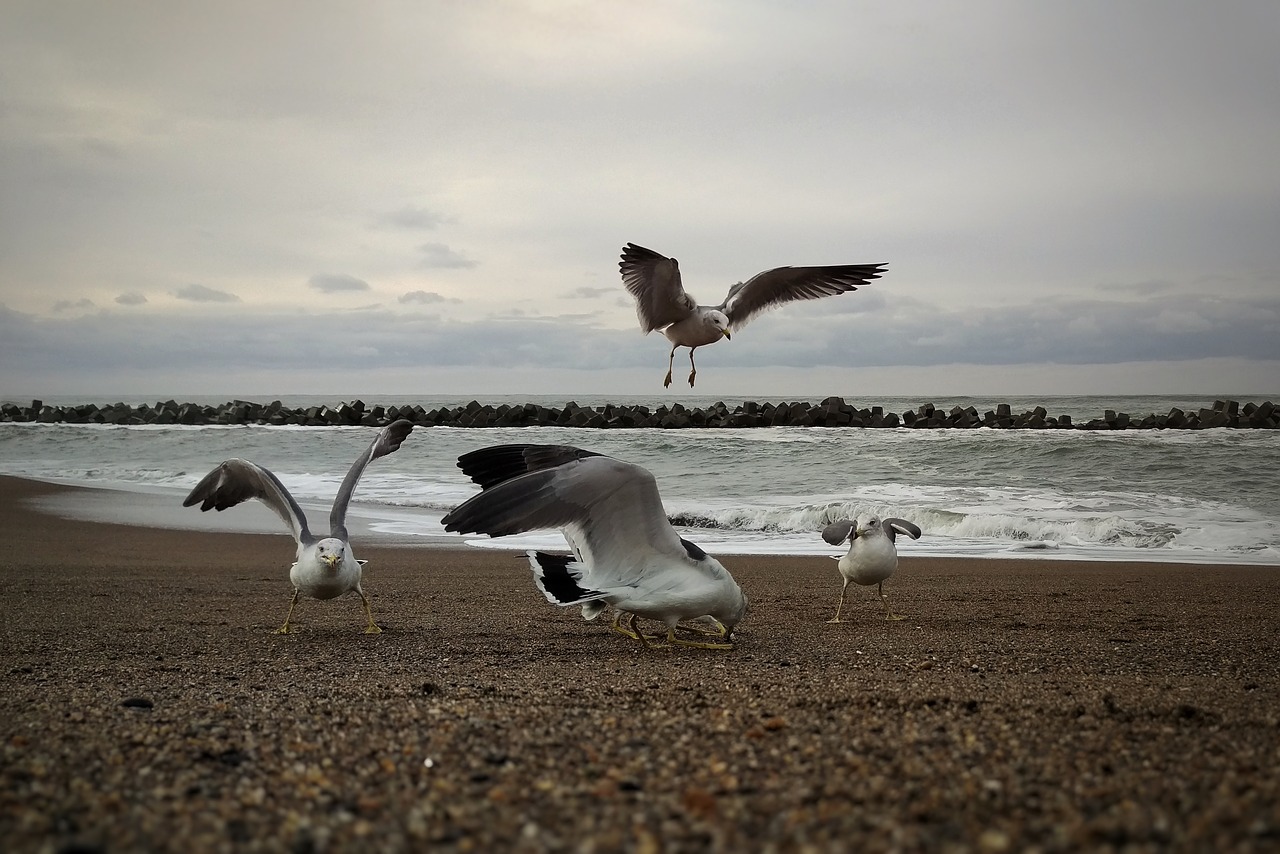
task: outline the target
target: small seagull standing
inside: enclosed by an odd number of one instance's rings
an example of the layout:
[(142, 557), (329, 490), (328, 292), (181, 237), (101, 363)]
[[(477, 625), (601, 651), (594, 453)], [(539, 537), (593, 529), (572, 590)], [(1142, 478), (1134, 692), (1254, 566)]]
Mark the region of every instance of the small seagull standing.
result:
[(844, 579), (836, 616), (826, 622), (841, 623), (840, 615), (847, 588), (851, 581), (861, 585), (877, 584), (887, 620), (900, 620), (904, 617), (892, 613), (883, 591), (883, 582), (893, 574), (898, 563), (895, 536), (900, 533), (917, 540), (921, 535), (921, 529), (913, 523), (896, 518), (879, 519), (873, 516), (864, 523), (853, 520), (839, 520), (828, 525), (822, 532), (823, 539), (836, 547), (848, 540), (849, 551), (838, 559), (838, 568)]
[(619, 266), (624, 285), (635, 299), (640, 327), (645, 334), (660, 329), (672, 345), (664, 387), (671, 386), (675, 350), (681, 346), (689, 347), (691, 368), (688, 383), (693, 388), (696, 375), (694, 352), (697, 347), (715, 343), (744, 327), (755, 314), (791, 301), (815, 299), (850, 292), (882, 275), (886, 265), (876, 264), (800, 267), (781, 267), (758, 273), (746, 282), (733, 285), (719, 306), (702, 306), (684, 290), (677, 260), (628, 242), (623, 249)]
[(413, 428), (412, 421), (401, 419), (382, 429), (366, 451), (355, 461), (342, 482), (331, 510), (329, 536), (321, 538), (311, 533), (303, 510), (277, 477), (269, 470), (252, 462), (237, 458), (227, 460), (207, 474), (183, 501), (184, 508), (200, 502), (202, 512), (212, 508), (221, 511), (253, 498), (259, 499), (288, 525), (297, 543), (296, 559), (290, 570), (290, 578), (295, 590), (284, 625), (275, 633), (286, 634), (296, 631), (290, 621), (301, 593), (322, 600), (332, 599), (353, 590), (360, 596), (367, 620), (366, 634), (376, 634), (382, 631), (373, 620), (368, 599), (361, 588), (362, 567), (367, 561), (354, 559), (344, 518), (352, 495), (365, 467), (373, 460), (396, 451)]
[[(536, 586), (553, 605), (581, 605), (589, 620), (609, 605), (629, 618), (625, 629), (615, 620), (613, 628), (649, 646), (651, 637), (636, 629), (637, 617), (659, 621), (667, 627), (666, 641), (675, 645), (732, 650), (731, 633), (746, 613), (748, 599), (723, 565), (694, 544), (680, 538), (666, 516), (653, 474), (639, 466), (571, 446), (537, 445), (508, 445), (485, 448), (461, 456), (457, 465), (483, 489), (441, 520), (447, 532), (482, 533), (495, 537), (536, 530), (560, 528), (572, 550), (571, 556), (527, 551)], [(698, 642), (680, 638), (674, 633), (679, 621), (713, 617), (724, 642)]]

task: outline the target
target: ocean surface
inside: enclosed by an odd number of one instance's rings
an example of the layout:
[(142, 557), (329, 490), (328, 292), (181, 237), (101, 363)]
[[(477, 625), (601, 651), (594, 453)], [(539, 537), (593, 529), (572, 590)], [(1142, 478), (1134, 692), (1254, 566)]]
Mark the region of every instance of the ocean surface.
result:
[[(494, 540), (445, 534), (438, 523), (443, 514), (477, 490), (454, 466), (459, 454), (485, 445), (518, 442), (570, 444), (626, 459), (654, 472), (668, 513), (686, 537), (714, 553), (836, 554), (817, 534), (831, 520), (871, 514), (909, 519), (925, 531), (921, 540), (898, 543), (902, 555), (1280, 564), (1280, 431), (1218, 429), (1198, 431), (1060, 431), (760, 428), (736, 430), (594, 430), (563, 428), (419, 428), (395, 454), (372, 463), (359, 485), (352, 510), (360, 536), (422, 546), (471, 544), (491, 548), (561, 548), (564, 542), (555, 531)], [(204, 527), (212, 520), (229, 530), (282, 530), (281, 524), (255, 501), (215, 515), (181, 508), (181, 500), (204, 474), (227, 457), (245, 457), (273, 470), (305, 507), (314, 529), (325, 529), (329, 502), (351, 463), (373, 438), (375, 428), (112, 426), (2, 423), (0, 427), (0, 473), (50, 481), (124, 490), (126, 495), (54, 508), (58, 512), (165, 526)], [(1113, 409), (1135, 416), (1211, 406), (1215, 396), (1190, 395), (1179, 397), (1040, 397), (845, 400), (898, 412), (930, 402), (943, 409), (973, 404), (981, 412), (1007, 402), (1016, 414), (1043, 404), (1051, 415), (1069, 414), (1079, 423)], [(625, 404), (708, 406), (721, 398), (573, 397), (581, 405)], [(367, 405), (418, 403), (427, 408), (465, 404), (468, 398), (417, 396), (361, 397)], [(482, 404), (533, 402), (561, 407), (570, 397), (483, 397)], [(279, 396), (285, 405), (337, 404), (352, 397)], [(98, 400), (46, 398), (45, 403), (155, 403), (157, 399), (105, 398)], [(1280, 400), (1278, 396), (1216, 395), (1244, 401)], [(220, 405), (232, 396), (175, 400)]]

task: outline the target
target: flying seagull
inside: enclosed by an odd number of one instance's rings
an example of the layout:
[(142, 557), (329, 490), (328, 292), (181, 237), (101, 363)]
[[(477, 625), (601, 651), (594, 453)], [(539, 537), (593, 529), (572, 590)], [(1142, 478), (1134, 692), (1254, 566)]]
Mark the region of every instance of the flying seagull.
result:
[(361, 588), (362, 567), (366, 561), (355, 559), (350, 546), (345, 520), (349, 503), (358, 481), (371, 461), (396, 451), (413, 428), (412, 421), (401, 419), (382, 429), (367, 449), (353, 464), (340, 486), (330, 514), (330, 534), (322, 539), (311, 532), (302, 509), (277, 477), (267, 469), (247, 460), (236, 458), (226, 460), (207, 474), (183, 501), (184, 508), (200, 502), (202, 511), (213, 509), (221, 511), (253, 498), (259, 499), (281, 518), (290, 529), (297, 544), (296, 559), (290, 570), (290, 578), (295, 590), (285, 622), (276, 633), (285, 634), (295, 631), (291, 619), (300, 594), (323, 600), (332, 599), (353, 590), (360, 596), (367, 620), (366, 634), (381, 633), (372, 617), (368, 599)]
[[(731, 634), (747, 610), (747, 597), (726, 569), (696, 545), (681, 538), (667, 519), (653, 474), (639, 466), (571, 446), (537, 445), (508, 445), (485, 448), (461, 456), (457, 465), (483, 489), (443, 518), (446, 531), (485, 534), (495, 537), (542, 529), (562, 529), (573, 555), (557, 555), (534, 551), (527, 552), (537, 587), (553, 605), (584, 605), (584, 616), (594, 617), (607, 605), (629, 617), (628, 627), (613, 627), (649, 646), (650, 637), (635, 628), (638, 617), (658, 621), (667, 627), (666, 640), (673, 644), (715, 649), (732, 649)], [(677, 637), (674, 630), (680, 621), (707, 617), (716, 619), (723, 642), (696, 642)]]
[(629, 242), (623, 249), (619, 266), (624, 284), (635, 300), (641, 330), (645, 333), (660, 329), (672, 345), (664, 387), (671, 385), (675, 350), (681, 346), (689, 347), (691, 368), (688, 383), (693, 388), (696, 375), (694, 352), (697, 347), (714, 343), (745, 326), (756, 314), (792, 301), (816, 299), (848, 292), (883, 275), (885, 264), (842, 265), (809, 267), (781, 267), (758, 273), (746, 282), (733, 285), (719, 306), (702, 306), (684, 290), (677, 260)]
[(904, 534), (916, 540), (921, 536), (921, 529), (913, 523), (897, 518), (879, 519), (873, 516), (865, 522), (845, 519), (834, 522), (825, 527), (822, 533), (823, 540), (837, 547), (848, 541), (850, 550), (839, 559), (838, 568), (844, 579), (836, 616), (827, 622), (838, 624), (847, 586), (851, 581), (861, 585), (877, 584), (887, 620), (900, 620), (904, 617), (892, 613), (883, 592), (883, 582), (893, 574), (897, 566), (896, 534)]

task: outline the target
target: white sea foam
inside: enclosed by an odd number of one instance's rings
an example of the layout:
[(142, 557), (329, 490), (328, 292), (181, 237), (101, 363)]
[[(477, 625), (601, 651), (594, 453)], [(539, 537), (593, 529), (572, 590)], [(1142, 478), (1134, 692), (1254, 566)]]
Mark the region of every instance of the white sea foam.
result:
[[(520, 441), (572, 444), (637, 462), (655, 472), (668, 513), (684, 524), (683, 535), (716, 553), (834, 553), (816, 533), (832, 519), (875, 514), (910, 519), (926, 531), (922, 540), (900, 543), (902, 554), (1280, 563), (1280, 431), (950, 431), (801, 429), (592, 431), (558, 427), (496, 429), (418, 428), (397, 453), (369, 466), (355, 499), (373, 534), (426, 542), (463, 542), (439, 529), (440, 516), (477, 491), (454, 465), (459, 454), (486, 445)], [(230, 456), (246, 457), (272, 469), (302, 503), (325, 511), (352, 461), (374, 435), (371, 428), (113, 426), (0, 424), (0, 472), (28, 477), (167, 494), (177, 503), (208, 469)], [(470, 538), (479, 545), (504, 548), (561, 548), (560, 535), (552, 532), (496, 540)], [(237, 512), (218, 514), (234, 524)]]

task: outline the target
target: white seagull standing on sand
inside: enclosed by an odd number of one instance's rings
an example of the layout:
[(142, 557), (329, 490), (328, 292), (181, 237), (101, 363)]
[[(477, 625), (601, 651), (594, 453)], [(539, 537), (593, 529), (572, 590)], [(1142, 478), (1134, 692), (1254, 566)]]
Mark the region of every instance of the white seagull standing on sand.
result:
[(221, 511), (252, 498), (258, 498), (288, 525), (297, 543), (296, 559), (290, 570), (290, 578), (295, 590), (286, 620), (277, 633), (286, 634), (295, 631), (290, 621), (300, 594), (323, 600), (332, 599), (353, 590), (360, 596), (368, 623), (364, 633), (376, 634), (382, 631), (373, 620), (368, 599), (361, 588), (362, 566), (367, 561), (354, 559), (344, 520), (350, 500), (365, 467), (373, 460), (396, 451), (413, 428), (412, 421), (401, 419), (382, 429), (368, 448), (353, 464), (340, 486), (331, 511), (329, 536), (321, 538), (311, 532), (302, 509), (276, 476), (269, 470), (252, 462), (237, 458), (227, 460), (207, 474), (183, 501), (184, 507), (200, 503), (202, 512), (212, 508)]
[(696, 375), (694, 352), (697, 347), (714, 343), (745, 326), (755, 314), (791, 301), (815, 299), (849, 292), (883, 274), (885, 264), (873, 264), (802, 267), (781, 267), (758, 273), (746, 282), (733, 285), (719, 306), (702, 306), (684, 290), (677, 260), (628, 242), (623, 250), (619, 267), (625, 286), (634, 298), (641, 329), (645, 334), (659, 328), (672, 344), (664, 387), (670, 386), (675, 351), (680, 346), (689, 347), (691, 368), (688, 383), (693, 388)]
[(822, 532), (823, 540), (838, 547), (848, 540), (849, 551), (839, 559), (838, 568), (844, 579), (836, 616), (826, 622), (838, 623), (848, 585), (851, 581), (861, 585), (877, 584), (887, 620), (899, 620), (904, 618), (891, 612), (883, 591), (883, 582), (893, 574), (898, 562), (895, 537), (899, 532), (917, 540), (921, 535), (921, 528), (910, 522), (895, 518), (879, 519), (873, 516), (865, 522), (845, 519), (831, 523)]
[[(681, 538), (667, 519), (653, 475), (642, 467), (571, 446), (509, 445), (485, 448), (461, 456), (457, 465), (484, 490), (453, 510), (442, 521), (446, 531), (502, 536), (541, 529), (562, 529), (573, 555), (527, 552), (537, 587), (553, 605), (582, 605), (589, 620), (609, 605), (630, 617), (625, 630), (615, 620), (613, 628), (649, 646), (649, 638), (634, 626), (638, 617), (660, 621), (668, 628), (666, 640), (673, 644), (714, 649), (732, 649), (731, 633), (747, 611), (747, 597), (725, 568), (697, 546)], [(676, 637), (675, 630), (680, 620), (694, 620), (706, 616), (716, 619), (723, 642), (697, 642)]]

